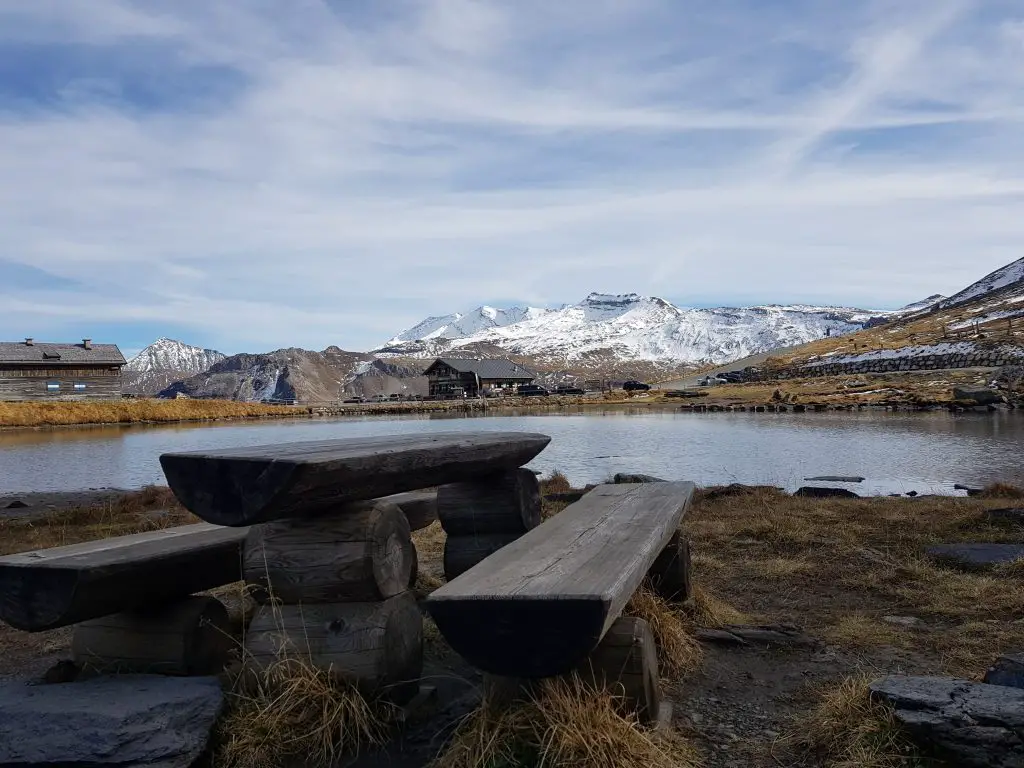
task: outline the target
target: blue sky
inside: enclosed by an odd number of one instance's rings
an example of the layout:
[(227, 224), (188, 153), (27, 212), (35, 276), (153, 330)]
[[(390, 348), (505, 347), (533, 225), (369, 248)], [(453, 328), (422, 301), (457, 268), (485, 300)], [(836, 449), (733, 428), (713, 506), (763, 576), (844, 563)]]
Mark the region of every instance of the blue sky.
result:
[(115, 340), (130, 353), (161, 334), (232, 353), (286, 347), (367, 349), (425, 317), (487, 304), (561, 305), (596, 291), (658, 295), (682, 305), (704, 306), (801, 301), (887, 308), (961, 287), (1024, 253), (1024, 7), (1016, 0), (899, 0), (853, 3), (842, 0), (516, 0), (396, 0), (392, 2), (300, 0), (37, 0), (0, 4), (0, 338)]

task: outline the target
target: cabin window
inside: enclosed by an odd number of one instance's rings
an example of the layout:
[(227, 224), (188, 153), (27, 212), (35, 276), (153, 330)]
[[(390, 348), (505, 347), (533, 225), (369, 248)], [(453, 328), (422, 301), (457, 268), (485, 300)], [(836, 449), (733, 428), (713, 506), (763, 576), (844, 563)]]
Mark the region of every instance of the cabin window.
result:
[(47, 391), (59, 391), (60, 386), (58, 382), (47, 382), (46, 387)]
[(86, 384), (84, 383), (74, 383), (73, 388), (74, 386), (74, 390), (78, 391), (85, 390), (86, 388)]

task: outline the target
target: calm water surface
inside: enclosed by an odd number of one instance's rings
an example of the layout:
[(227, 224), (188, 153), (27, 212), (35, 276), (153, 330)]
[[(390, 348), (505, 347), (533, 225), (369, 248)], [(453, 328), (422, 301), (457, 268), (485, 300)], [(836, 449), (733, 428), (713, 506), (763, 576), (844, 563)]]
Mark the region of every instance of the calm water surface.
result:
[(861, 493), (916, 492), (953, 493), (953, 483), (980, 484), (997, 480), (1024, 484), (1024, 417), (1015, 413), (955, 415), (945, 413), (703, 414), (633, 410), (545, 415), (357, 417), (329, 420), (297, 420), (193, 425), (110, 427), (0, 432), (0, 495), (20, 492), (74, 490), (104, 487), (128, 488), (165, 481), (157, 461), (160, 453), (331, 438), (450, 431), (532, 431), (552, 436), (551, 445), (529, 466), (545, 472), (560, 468), (576, 484), (602, 481), (615, 472), (641, 472), (671, 479), (691, 479), (702, 485), (729, 483), (771, 483), (794, 489), (807, 477), (826, 474), (859, 475), (868, 479), (856, 489)]

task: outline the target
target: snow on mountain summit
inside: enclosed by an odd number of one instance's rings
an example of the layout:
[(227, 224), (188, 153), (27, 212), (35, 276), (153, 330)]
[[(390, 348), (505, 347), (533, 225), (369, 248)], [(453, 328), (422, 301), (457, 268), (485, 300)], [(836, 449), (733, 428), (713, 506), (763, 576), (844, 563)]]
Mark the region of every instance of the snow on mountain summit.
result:
[(125, 370), (137, 373), (169, 372), (182, 373), (199, 373), (205, 371), (214, 364), (224, 359), (225, 355), (215, 350), (196, 347), (173, 339), (163, 337), (148, 346), (135, 356), (124, 366)]
[(592, 293), (578, 303), (556, 309), (516, 308), (504, 310), (483, 306), (472, 312), (428, 319), (388, 341), (386, 353), (430, 357), (441, 348), (428, 342), (445, 339), (444, 348), (454, 354), (459, 347), (486, 342), (512, 353), (569, 362), (601, 356), (613, 360), (638, 360), (679, 363), (726, 362), (777, 347), (809, 342), (830, 334), (839, 335), (862, 329), (868, 321), (895, 313), (851, 308), (804, 306), (770, 306), (702, 309), (680, 308), (661, 298), (629, 294)]
[(501, 327), (546, 314), (549, 310), (526, 307), (514, 307), (507, 309), (498, 309), (485, 305), (465, 314), (455, 313), (438, 317), (430, 317), (393, 337), (387, 344), (436, 339), (460, 339), (493, 328)]

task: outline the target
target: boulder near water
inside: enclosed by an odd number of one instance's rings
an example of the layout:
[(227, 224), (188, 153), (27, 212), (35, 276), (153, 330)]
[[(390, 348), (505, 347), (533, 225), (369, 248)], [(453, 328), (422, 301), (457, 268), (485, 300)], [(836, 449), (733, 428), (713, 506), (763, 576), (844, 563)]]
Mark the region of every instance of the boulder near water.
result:
[(223, 705), (223, 693), (218, 679), (211, 677), (118, 676), (94, 678), (86, 681), (48, 685), (0, 684), (0, 765), (139, 766), (166, 768), (187, 768), (206, 750), (212, 728)]
[(954, 400), (959, 401), (973, 401), (978, 405), (993, 405), (1004, 402), (1004, 397), (1000, 392), (986, 387), (970, 388), (962, 388), (956, 387), (953, 391)]

